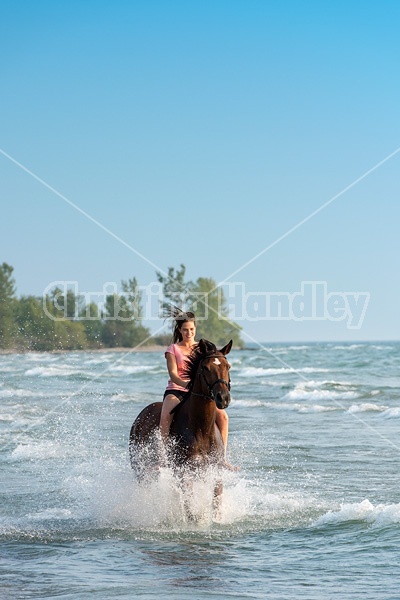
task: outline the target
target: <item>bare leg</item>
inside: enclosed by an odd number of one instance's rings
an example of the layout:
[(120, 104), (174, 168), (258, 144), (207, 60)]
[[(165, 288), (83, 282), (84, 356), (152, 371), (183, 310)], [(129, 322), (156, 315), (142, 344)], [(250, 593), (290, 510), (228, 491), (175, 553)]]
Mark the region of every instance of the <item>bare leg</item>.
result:
[(231, 470), (237, 470), (237, 468), (228, 463), (226, 459), (227, 444), (228, 440), (229, 422), (229, 418), (227, 413), (225, 410), (217, 408), (216, 413), (216, 424), (220, 432), (224, 445), (224, 449), (225, 467)]
[(165, 444), (168, 438), (169, 432), (173, 417), (169, 412), (179, 403), (179, 399), (175, 396), (170, 394), (165, 397), (163, 402), (162, 411), (161, 409), (160, 425), (161, 437)]
[(226, 458), (227, 443), (228, 439), (229, 421), (228, 415), (225, 410), (216, 408), (216, 423), (220, 431), (221, 436), (224, 444), (224, 452)]

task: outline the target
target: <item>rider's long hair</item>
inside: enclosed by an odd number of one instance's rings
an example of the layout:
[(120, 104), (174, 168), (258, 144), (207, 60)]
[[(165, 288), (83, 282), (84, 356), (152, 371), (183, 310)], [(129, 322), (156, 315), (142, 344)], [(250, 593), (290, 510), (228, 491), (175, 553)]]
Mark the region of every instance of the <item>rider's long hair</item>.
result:
[(196, 327), (195, 313), (188, 311), (184, 311), (174, 305), (170, 304), (164, 308), (164, 314), (166, 318), (172, 318), (174, 323), (173, 330), (172, 343), (176, 343), (181, 342), (183, 338), (180, 330), (183, 324), (187, 322), (193, 322)]

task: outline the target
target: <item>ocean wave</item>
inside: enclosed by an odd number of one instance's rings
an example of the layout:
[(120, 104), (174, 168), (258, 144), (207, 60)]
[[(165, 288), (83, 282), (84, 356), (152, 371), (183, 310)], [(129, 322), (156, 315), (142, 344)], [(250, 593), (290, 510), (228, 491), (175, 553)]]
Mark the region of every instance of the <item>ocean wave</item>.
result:
[(27, 362), (39, 362), (41, 363), (46, 362), (56, 362), (60, 360), (61, 359), (60, 355), (53, 354), (49, 353), (40, 353), (30, 352), (24, 356)]
[(313, 524), (313, 526), (334, 525), (357, 521), (366, 523), (378, 527), (383, 527), (394, 524), (400, 523), (400, 504), (379, 504), (375, 506), (367, 499), (359, 503), (355, 503), (343, 504), (339, 510), (335, 511), (330, 511), (318, 518)]
[(40, 392), (35, 392), (30, 390), (22, 389), (13, 389), (7, 388), (5, 389), (1, 389), (0, 392), (0, 398), (11, 398), (18, 397), (16, 398), (24, 397), (22, 398), (29, 397), (41, 397), (44, 395)]
[(41, 366), (32, 368), (25, 371), (25, 376), (57, 377), (65, 377), (81, 375), (88, 377), (92, 377), (94, 375), (91, 373), (86, 373), (79, 369), (72, 368), (67, 366), (53, 366), (45, 367)]
[(231, 404), (233, 406), (250, 408), (255, 407), (269, 407), (273, 405), (273, 404), (274, 403), (257, 400), (242, 400), (232, 399)]
[(333, 346), (333, 349), (336, 350), (356, 350), (362, 348), (366, 347), (365, 346), (364, 344), (351, 344), (347, 345), (339, 345)]
[(268, 375), (279, 375), (288, 373), (292, 374), (303, 373), (323, 373), (330, 372), (330, 369), (321, 368), (315, 367), (305, 367), (296, 369), (283, 367), (277, 368), (250, 367), (249, 367), (235, 373), (236, 376), (243, 377), (258, 377)]
[(17, 460), (36, 459), (41, 459), (46, 460), (52, 458), (57, 458), (65, 456), (66, 454), (71, 455), (69, 447), (67, 451), (65, 444), (49, 441), (45, 442), (40, 442), (23, 444), (19, 444), (13, 451), (11, 455), (13, 459)]
[(331, 390), (320, 390), (316, 389), (308, 391), (304, 389), (295, 389), (288, 392), (283, 398), (296, 401), (301, 400), (344, 400), (353, 399), (358, 397), (358, 393), (351, 391), (347, 391), (339, 392)]
[(399, 418), (400, 416), (400, 407), (392, 407), (394, 408), (389, 408), (383, 412), (382, 412), (381, 416), (388, 419), (393, 418)]
[(251, 408), (261, 407), (270, 408), (276, 410), (280, 410), (296, 412), (305, 414), (310, 413), (317, 413), (337, 411), (339, 408), (332, 406), (324, 406), (316, 404), (310, 405), (306, 405), (298, 403), (294, 404), (293, 403), (275, 402), (255, 400), (232, 400), (232, 406)]
[(84, 361), (83, 362), (84, 365), (90, 365), (88, 366), (95, 365), (102, 365), (106, 366), (114, 357), (111, 355), (102, 355), (101, 357), (88, 359)]
[(19, 371), (13, 366), (0, 366), (0, 372), (3, 373), (16, 373)]
[(130, 393), (126, 394), (122, 393), (116, 393), (111, 396), (112, 401), (125, 403), (126, 402), (130, 402), (143, 399), (143, 394), (141, 393)]
[[(290, 384), (286, 381), (278, 381), (271, 379), (258, 379), (257, 384), (262, 386), (275, 387), (282, 388), (282, 389), (290, 387)], [(235, 377), (233, 384), (235, 388), (246, 388), (250, 385), (247, 379), (237, 380)]]
[(146, 365), (131, 365), (133, 366), (125, 365), (115, 365), (117, 366), (110, 367), (107, 372), (112, 372), (123, 373), (128, 375), (135, 374), (145, 373), (150, 371), (154, 371), (157, 367)]
[(352, 388), (354, 384), (352, 382), (348, 381), (324, 380), (320, 381), (314, 380), (309, 380), (302, 382), (298, 385), (309, 387), (319, 388), (326, 387), (332, 388), (330, 387), (337, 388)]
[(393, 350), (394, 348), (393, 346), (383, 345), (371, 345), (370, 348), (376, 350)]
[(304, 345), (294, 346), (292, 345), (287, 347), (287, 350), (298, 350), (300, 351), (307, 350), (311, 347), (310, 346)]
[(28, 516), (30, 520), (37, 521), (60, 520), (70, 519), (72, 518), (76, 518), (76, 516), (72, 510), (68, 508), (50, 508), (43, 510), (36, 513), (30, 513)]
[(13, 422), (14, 420), (14, 415), (6, 413), (1, 413), (0, 416), (0, 422)]
[(381, 412), (388, 408), (385, 406), (380, 406), (376, 404), (372, 403), (362, 403), (360, 404), (355, 404), (351, 405), (347, 411), (345, 411), (351, 414), (362, 412)]
[[(231, 365), (232, 366), (241, 365), (242, 363), (242, 359), (238, 357), (233, 357), (229, 356), (229, 362)], [(258, 357), (254, 357), (254, 359), (258, 360)], [(248, 359), (251, 361), (252, 359), (253, 358)]]
[(320, 413), (337, 411), (339, 409), (336, 407), (330, 406), (326, 406), (315, 404), (317, 405), (311, 405), (295, 404), (292, 408), (300, 413), (306, 414), (313, 413)]

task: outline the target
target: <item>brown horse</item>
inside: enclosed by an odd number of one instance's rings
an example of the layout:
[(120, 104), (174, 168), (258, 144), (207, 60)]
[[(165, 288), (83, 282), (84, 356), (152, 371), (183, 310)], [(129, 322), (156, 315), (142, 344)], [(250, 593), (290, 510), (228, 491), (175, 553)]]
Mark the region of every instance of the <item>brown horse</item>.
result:
[[(216, 415), (216, 408), (226, 409), (230, 402), (230, 383), (229, 372), (230, 366), (226, 358), (232, 347), (232, 340), (219, 351), (212, 342), (201, 339), (187, 360), (185, 375), (189, 380), (188, 393), (184, 400), (173, 409), (174, 416), (170, 430), (170, 442), (167, 451), (169, 462), (175, 470), (182, 468), (191, 471), (207, 468), (209, 466), (222, 466), (224, 462), (224, 445), (218, 428), (215, 423)], [(161, 451), (163, 446), (160, 442), (159, 426), (162, 402), (156, 402), (144, 408), (133, 423), (130, 433), (129, 446), (131, 465), (140, 479), (144, 477), (161, 462)], [(214, 492), (216, 496), (222, 492), (219, 484)]]

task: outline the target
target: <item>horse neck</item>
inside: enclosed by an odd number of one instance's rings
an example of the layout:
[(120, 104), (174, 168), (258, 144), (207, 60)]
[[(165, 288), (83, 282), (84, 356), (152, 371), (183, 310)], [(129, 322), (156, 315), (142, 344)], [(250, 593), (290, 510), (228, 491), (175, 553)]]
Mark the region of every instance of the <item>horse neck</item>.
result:
[(213, 431), (213, 427), (215, 422), (216, 410), (216, 405), (214, 400), (203, 395), (202, 386), (198, 376), (192, 388), (192, 392), (188, 401), (188, 409), (189, 417), (193, 425), (194, 426), (205, 431)]

